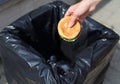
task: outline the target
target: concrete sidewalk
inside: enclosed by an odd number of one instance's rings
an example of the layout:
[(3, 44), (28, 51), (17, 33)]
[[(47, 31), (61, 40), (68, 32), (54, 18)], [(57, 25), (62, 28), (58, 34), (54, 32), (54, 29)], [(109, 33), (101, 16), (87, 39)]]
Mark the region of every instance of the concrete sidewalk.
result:
[(103, 0), (103, 1), (99, 6), (95, 12), (91, 15), (91, 19), (92, 18), (96, 20), (106, 26), (114, 30), (114, 31), (120, 35), (120, 18), (119, 20), (120, 12), (120, 3), (119, 5), (120, 1), (120, 0)]
[(103, 84), (120, 84), (120, 43), (119, 45), (118, 43), (117, 48), (115, 52), (110, 65), (107, 72), (105, 77), (104, 82)]
[[(96, 11), (91, 15), (91, 19), (92, 18), (96, 20), (106, 26), (112, 29), (118, 34), (120, 35), (120, 18), (119, 20), (120, 12), (120, 0), (104, 0), (100, 5)], [(102, 84), (120, 84), (120, 40), (117, 46), (116, 50), (114, 54), (109, 68), (106, 74), (106, 76), (104, 80), (104, 83)]]

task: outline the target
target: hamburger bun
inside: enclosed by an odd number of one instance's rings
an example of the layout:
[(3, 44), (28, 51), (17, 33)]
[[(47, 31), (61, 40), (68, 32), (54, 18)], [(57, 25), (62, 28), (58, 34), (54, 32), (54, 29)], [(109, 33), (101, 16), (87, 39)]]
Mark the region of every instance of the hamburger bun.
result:
[(59, 21), (58, 26), (58, 32), (61, 38), (67, 41), (75, 41), (77, 38), (81, 30), (81, 27), (79, 21), (76, 22), (71, 28), (69, 27), (68, 26), (72, 18), (73, 17), (67, 16), (63, 18)]

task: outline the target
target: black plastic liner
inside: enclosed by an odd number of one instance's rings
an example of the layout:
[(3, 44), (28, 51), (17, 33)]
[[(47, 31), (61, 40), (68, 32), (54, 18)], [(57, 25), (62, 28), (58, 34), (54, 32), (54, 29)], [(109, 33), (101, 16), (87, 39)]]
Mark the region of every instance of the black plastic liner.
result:
[[(9, 84), (92, 84), (98, 81), (100, 75), (105, 74), (101, 73), (108, 68), (110, 60), (112, 56), (108, 55), (117, 43), (119, 39), (119, 37), (115, 32), (101, 24), (92, 19), (88, 17), (86, 18), (82, 24), (82, 32), (79, 36), (77, 40), (73, 42), (67, 42), (61, 39), (58, 33), (57, 29), (57, 25), (59, 21), (64, 15), (69, 6), (70, 5), (68, 5), (61, 1), (55, 1), (44, 5), (20, 18), (8, 26), (5, 27), (0, 34), (0, 51), (2, 55), (2, 59), (4, 67), (5, 73), (8, 83)], [(104, 79), (99, 79), (102, 80)]]

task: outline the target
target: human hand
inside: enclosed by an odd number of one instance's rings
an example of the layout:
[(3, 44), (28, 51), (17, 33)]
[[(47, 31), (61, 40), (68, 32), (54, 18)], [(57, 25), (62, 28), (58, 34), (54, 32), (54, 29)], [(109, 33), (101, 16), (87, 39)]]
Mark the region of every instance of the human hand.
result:
[(103, 0), (82, 0), (82, 1), (74, 5), (70, 6), (70, 7), (67, 11), (65, 15), (66, 16), (72, 16), (72, 19), (70, 23), (69, 22), (69, 27), (71, 27), (77, 22), (75, 21), (80, 21), (80, 23), (83, 21), (86, 16), (87, 16), (96, 9), (96, 6)]

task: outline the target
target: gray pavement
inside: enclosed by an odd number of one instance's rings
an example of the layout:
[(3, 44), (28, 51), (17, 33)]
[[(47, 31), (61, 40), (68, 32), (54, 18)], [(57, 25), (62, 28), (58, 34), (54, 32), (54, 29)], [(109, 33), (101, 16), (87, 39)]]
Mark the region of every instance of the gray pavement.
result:
[(91, 16), (91, 18), (95, 19), (96, 20), (106, 26), (112, 29), (117, 33), (120, 35), (120, 18), (119, 20), (120, 12), (120, 3), (119, 5), (120, 1), (120, 0), (103, 0), (103, 1), (98, 8)]
[[(91, 19), (92, 18), (96, 20), (106, 26), (112, 29), (118, 34), (120, 35), (120, 21), (119, 17), (120, 13), (120, 4), (119, 6), (120, 0), (104, 0), (100, 5), (96, 11), (91, 15)], [(110, 64), (110, 67), (109, 67), (105, 77), (104, 82), (103, 84), (120, 84), (120, 40), (117, 46), (116, 51), (114, 52), (112, 60)]]
[(105, 79), (104, 78), (104, 83), (102, 84), (120, 84), (120, 44), (118, 44), (115, 52), (110, 65), (108, 71), (107, 71)]
[(6, 84), (6, 80), (3, 68), (2, 64), (0, 62), (0, 84)]

